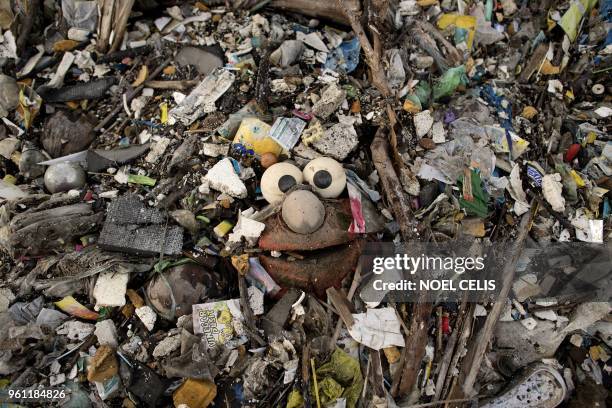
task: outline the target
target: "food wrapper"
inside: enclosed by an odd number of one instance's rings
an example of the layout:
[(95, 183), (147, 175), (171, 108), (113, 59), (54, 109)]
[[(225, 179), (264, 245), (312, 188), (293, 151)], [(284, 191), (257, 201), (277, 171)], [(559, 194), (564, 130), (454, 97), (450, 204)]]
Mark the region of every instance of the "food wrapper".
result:
[(203, 334), (210, 349), (220, 345), (226, 345), (235, 338), (244, 335), (243, 322), (244, 318), (240, 309), (240, 303), (239, 299), (229, 299), (231, 300), (192, 305), (194, 334)]
[(98, 320), (99, 314), (95, 312), (88, 309), (71, 296), (67, 296), (54, 304), (59, 308), (59, 309), (71, 315), (87, 320)]
[(261, 155), (265, 153), (272, 153), (279, 156), (283, 150), (282, 146), (269, 136), (271, 126), (256, 118), (250, 117), (242, 120), (239, 128), (233, 141), (234, 145), (240, 145), (249, 150), (253, 150), (254, 154)]

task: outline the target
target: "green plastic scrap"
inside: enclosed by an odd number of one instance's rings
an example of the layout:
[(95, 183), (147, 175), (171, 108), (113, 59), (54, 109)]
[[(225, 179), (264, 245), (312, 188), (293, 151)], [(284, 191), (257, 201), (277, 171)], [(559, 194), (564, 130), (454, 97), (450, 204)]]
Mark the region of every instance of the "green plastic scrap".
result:
[(431, 87), (427, 81), (421, 80), (418, 84), (415, 89), (414, 94), (419, 100), (422, 107), (426, 108), (429, 106), (430, 100), (431, 91)]
[(462, 65), (457, 67), (448, 69), (434, 86), (433, 89), (433, 99), (436, 101), (442, 98), (447, 97), (452, 95), (460, 84), (467, 85), (467, 80), (465, 66)]
[(578, 29), (581, 21), (584, 15), (597, 4), (597, 0), (577, 0), (571, 2), (569, 8), (562, 17), (559, 24), (572, 42), (575, 40), (578, 34)]
[(286, 408), (300, 408), (304, 406), (304, 400), (301, 394), (297, 389), (293, 389), (288, 396)]
[(337, 347), (329, 361), (318, 368), (316, 372), (321, 400), (323, 404), (333, 402), (338, 398), (346, 398), (346, 408), (354, 408), (358, 401), (361, 392), (363, 388), (364, 381), (358, 361)]
[[(482, 183), (479, 172), (475, 169), (471, 169), (471, 179), (473, 200), (470, 201), (463, 198), (461, 194), (459, 198), (460, 208), (465, 209), (468, 215), (473, 215), (484, 218), (488, 215), (488, 209), (487, 205), (489, 198), (488, 194), (482, 189)], [(463, 175), (458, 180), (459, 187), (462, 191), (463, 185)]]
[(156, 179), (151, 178), (143, 175), (139, 175), (132, 174), (128, 175), (128, 183), (138, 184), (143, 185), (150, 186), (154, 186), (156, 183)]

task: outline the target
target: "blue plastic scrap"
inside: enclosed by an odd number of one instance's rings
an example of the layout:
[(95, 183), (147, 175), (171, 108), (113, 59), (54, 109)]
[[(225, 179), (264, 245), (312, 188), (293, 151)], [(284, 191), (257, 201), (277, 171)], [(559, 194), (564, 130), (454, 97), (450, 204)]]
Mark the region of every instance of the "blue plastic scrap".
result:
[(510, 158), (512, 159), (511, 156), (513, 146), (510, 131), (513, 131), (512, 120), (512, 104), (509, 100), (502, 96), (497, 95), (492, 86), (486, 84), (481, 87), (480, 92), (480, 96), (491, 106), (495, 107), (502, 126), (506, 132), (506, 137), (508, 145)]
[(345, 41), (338, 47), (330, 52), (324, 65), (325, 68), (338, 72), (350, 73), (355, 70), (359, 63), (360, 45), (358, 38), (356, 37), (350, 40)]

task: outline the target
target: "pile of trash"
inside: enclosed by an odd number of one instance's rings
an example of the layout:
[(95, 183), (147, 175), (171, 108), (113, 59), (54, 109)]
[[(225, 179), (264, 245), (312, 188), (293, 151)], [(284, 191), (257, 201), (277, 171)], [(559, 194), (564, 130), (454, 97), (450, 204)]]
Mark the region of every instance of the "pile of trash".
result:
[[(488, 407), (604, 406), (612, 403), (612, 326), (609, 257), (600, 262), (604, 272), (585, 276), (579, 262), (596, 262), (586, 248), (608, 248), (612, 240), (612, 81), (612, 2), (605, 0), (548, 2), (415, 0), (363, 2), (286, 1), (56, 0), (0, 1), (0, 267), (0, 400), (27, 404), (29, 393), (13, 398), (12, 389), (62, 390), (47, 400), (68, 407), (400, 407), (480, 405)], [(370, 302), (361, 291), (373, 274), (360, 265), (363, 249), (378, 241), (410, 248), (410, 242), (500, 243), (521, 252), (524, 247), (570, 244), (577, 251), (536, 258), (546, 264), (545, 274), (525, 273), (526, 255), (505, 258), (500, 298), (475, 301)], [(576, 292), (557, 296), (556, 287), (578, 274), (600, 292), (598, 299)]]

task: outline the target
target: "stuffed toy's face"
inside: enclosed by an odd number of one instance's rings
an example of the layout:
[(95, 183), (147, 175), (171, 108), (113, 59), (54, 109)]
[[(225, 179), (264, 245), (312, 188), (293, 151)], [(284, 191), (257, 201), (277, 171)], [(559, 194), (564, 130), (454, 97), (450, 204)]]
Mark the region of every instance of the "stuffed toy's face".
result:
[(293, 232), (301, 234), (311, 234), (321, 227), (325, 219), (325, 208), (320, 198), (337, 198), (343, 192), (346, 186), (346, 176), (341, 164), (332, 158), (322, 157), (313, 160), (306, 165), (303, 171), (291, 163), (285, 162), (277, 163), (269, 167), (264, 173), (261, 180), (261, 190), (264, 197), (271, 205), (282, 205), (281, 214), (283, 220)]

